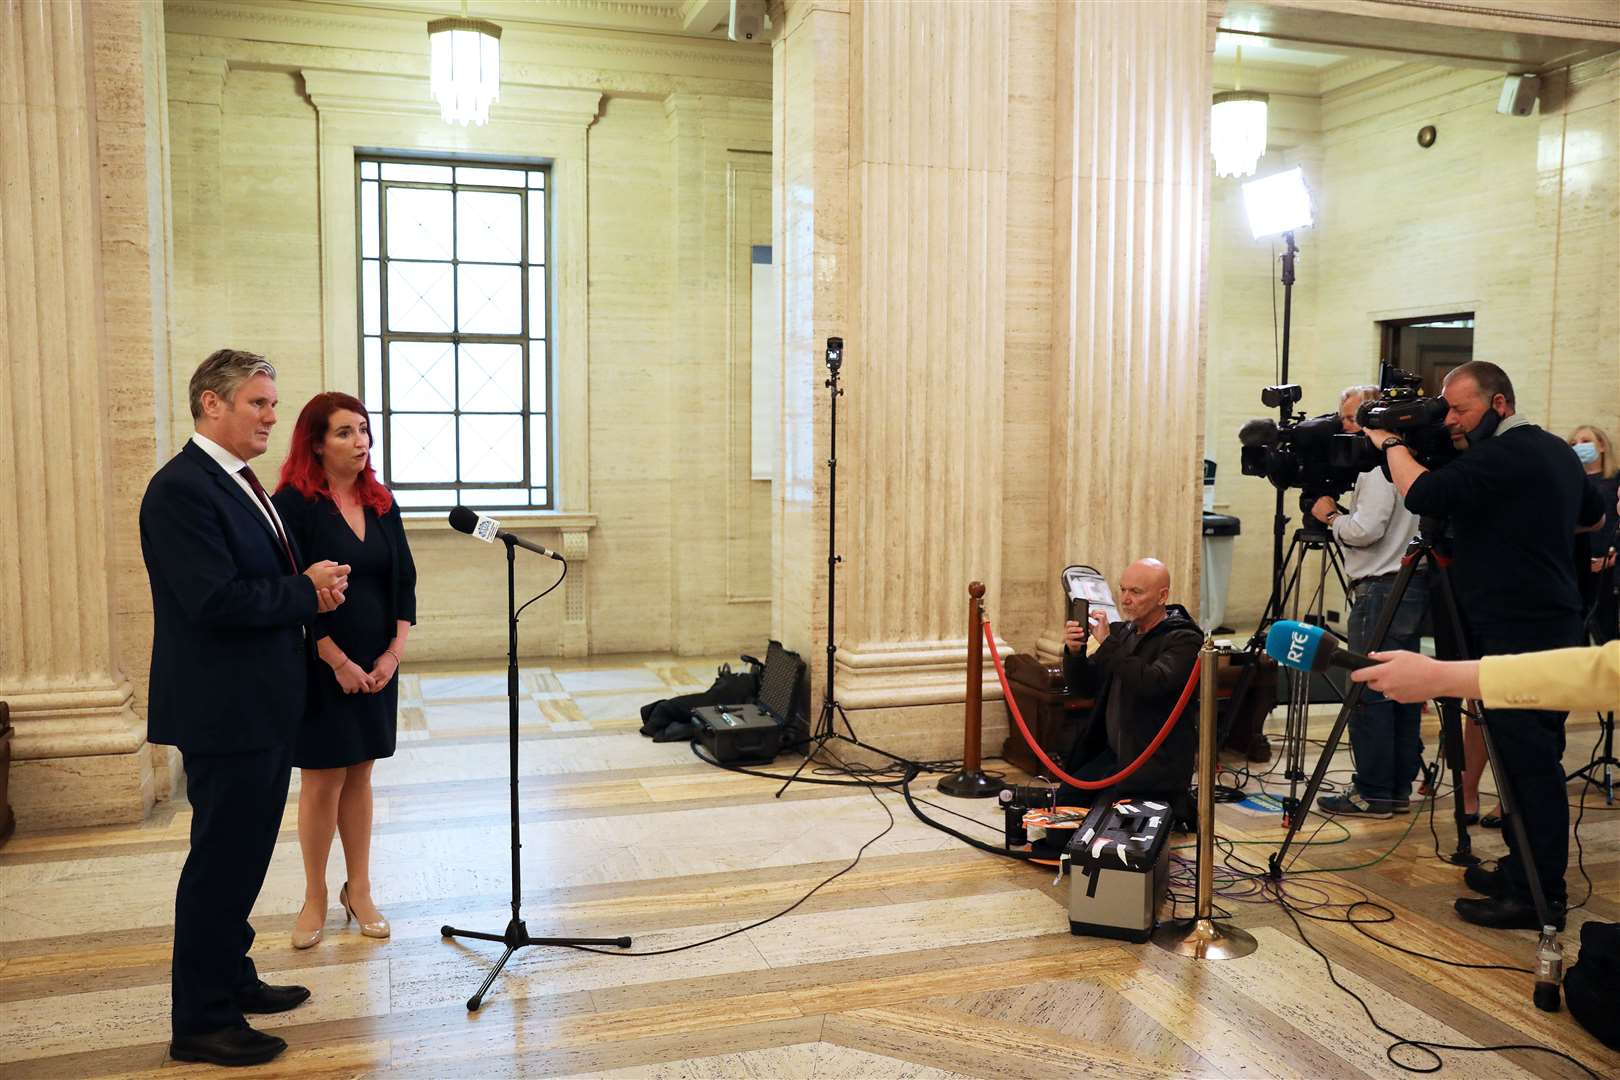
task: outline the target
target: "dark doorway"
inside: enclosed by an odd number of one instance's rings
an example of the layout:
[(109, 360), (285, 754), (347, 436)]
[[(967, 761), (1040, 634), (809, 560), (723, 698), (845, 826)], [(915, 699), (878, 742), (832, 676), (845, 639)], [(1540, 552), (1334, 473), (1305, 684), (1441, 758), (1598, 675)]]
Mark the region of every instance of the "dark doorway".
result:
[(1445, 376), (1454, 368), (1471, 359), (1474, 330), (1474, 312), (1459, 312), (1380, 321), (1381, 341), (1380, 356), (1407, 371), (1421, 374), (1423, 378), (1423, 394), (1437, 397)]

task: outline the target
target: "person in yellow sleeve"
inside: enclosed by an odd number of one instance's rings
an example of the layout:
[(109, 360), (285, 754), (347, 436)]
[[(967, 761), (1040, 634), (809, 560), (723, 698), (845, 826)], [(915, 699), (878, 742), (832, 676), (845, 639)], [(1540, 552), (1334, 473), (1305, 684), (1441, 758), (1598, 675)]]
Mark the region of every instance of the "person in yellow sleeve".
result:
[(1511, 655), (1487, 656), (1478, 661), (1442, 661), (1408, 651), (1374, 652), (1369, 655), (1381, 663), (1351, 672), (1353, 681), (1366, 683), (1393, 700), (1405, 702), (1451, 697), (1481, 701), (1487, 708), (1522, 708), (1552, 710), (1585, 709), (1609, 710), (1620, 707), (1620, 639), (1600, 646), (1566, 648)]

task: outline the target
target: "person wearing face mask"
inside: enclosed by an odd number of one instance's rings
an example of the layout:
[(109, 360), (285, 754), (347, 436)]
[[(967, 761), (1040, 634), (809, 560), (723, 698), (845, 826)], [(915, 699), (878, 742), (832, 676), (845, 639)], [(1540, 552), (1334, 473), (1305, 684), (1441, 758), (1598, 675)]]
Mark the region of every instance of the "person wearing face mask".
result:
[(398, 504), (372, 471), (370, 417), (362, 403), (348, 394), (330, 392), (314, 396), (299, 415), (274, 502), (306, 558), (340, 554), (351, 569), (346, 602), (335, 614), (318, 619), (312, 635), (318, 657), (309, 675), (309, 696), (292, 761), (300, 768), (299, 837), (306, 878), (305, 900), (293, 928), (291, 944), (298, 949), (310, 948), (322, 939), (328, 906), (326, 867), (335, 830), (341, 835), (347, 874), (338, 896), (347, 916), (357, 919), (364, 937), (388, 938), (391, 926), (373, 902), (370, 871), (372, 811), (371, 773), (375, 760), (392, 756), (396, 745), (398, 670), (416, 613), (415, 569)]
[[(1092, 721), (1076, 740), (1065, 759), (1065, 767), (1074, 777), (1088, 781), (1105, 778), (1136, 759), (1155, 737), (1186, 686), (1204, 638), (1201, 628), (1180, 604), (1169, 604), (1170, 574), (1161, 561), (1147, 557), (1128, 566), (1121, 578), (1116, 604), (1124, 620), (1110, 624), (1103, 610), (1092, 610), (1087, 628), (1074, 621), (1066, 622), (1063, 664), (1069, 695), (1093, 697)], [(1161, 798), (1171, 804), (1178, 819), (1187, 820), (1193, 816), (1189, 791), (1196, 749), (1196, 703), (1194, 699), (1170, 735), (1149, 760), (1119, 788), (1135, 797)], [(1064, 805), (1090, 805), (1099, 793), (1063, 786), (1057, 800)]]
[[(1514, 654), (1583, 645), (1582, 612), (1573, 564), (1575, 532), (1599, 527), (1605, 510), (1566, 443), (1516, 414), (1513, 384), (1499, 365), (1472, 360), (1450, 371), (1441, 390), (1449, 408), (1445, 422), (1455, 441), (1466, 444), (1466, 453), (1434, 471), (1422, 466), (1396, 434), (1368, 428), (1365, 435), (1383, 451), (1390, 476), (1412, 513), (1449, 520), (1452, 541), (1450, 574), (1472, 656)], [(1465, 883), (1487, 899), (1461, 898), (1454, 905), (1463, 920), (1488, 927), (1537, 929), (1541, 925), (1529, 895), (1527, 872), (1536, 872), (1562, 929), (1568, 850), (1568, 812), (1562, 763), (1566, 712), (1487, 708), (1484, 716), (1500, 756), (1494, 766), (1512, 787), (1531, 850), (1520, 852), (1515, 830), (1503, 829), (1510, 852), (1494, 872), (1476, 865), (1465, 872)]]
[[(1617, 593), (1615, 548), (1618, 522), (1612, 514), (1600, 529), (1577, 538), (1577, 572), (1583, 604), (1589, 615), (1587, 628), (1594, 645), (1620, 638), (1620, 597)], [(1620, 461), (1616, 460), (1613, 442), (1602, 429), (1588, 425), (1576, 428), (1567, 439), (1583, 466), (1589, 483), (1596, 488), (1604, 505), (1612, 507), (1620, 496)]]

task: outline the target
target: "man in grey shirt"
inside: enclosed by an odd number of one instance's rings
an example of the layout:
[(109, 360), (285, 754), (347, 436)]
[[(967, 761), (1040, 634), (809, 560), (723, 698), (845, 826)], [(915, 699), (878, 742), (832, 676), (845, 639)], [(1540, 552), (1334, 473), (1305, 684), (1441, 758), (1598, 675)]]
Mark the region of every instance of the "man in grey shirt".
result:
[[(1427, 602), (1427, 587), (1424, 574), (1414, 574), (1382, 642), (1374, 639), (1378, 619), (1392, 593), (1403, 552), (1418, 529), (1418, 518), (1406, 508), (1394, 484), (1378, 468), (1361, 474), (1355, 485), (1352, 510), (1344, 511), (1328, 496), (1316, 500), (1311, 515), (1328, 528), (1343, 547), (1350, 588), (1349, 646), (1358, 653), (1395, 649), (1417, 650)], [(1421, 704), (1398, 704), (1375, 692), (1365, 692), (1348, 726), (1355, 764), (1352, 788), (1318, 803), (1327, 812), (1385, 818), (1408, 811), (1413, 781), (1422, 765)], [(1353, 418), (1362, 401), (1379, 393), (1377, 386), (1351, 386), (1341, 393), (1339, 412), (1347, 434), (1361, 431)]]

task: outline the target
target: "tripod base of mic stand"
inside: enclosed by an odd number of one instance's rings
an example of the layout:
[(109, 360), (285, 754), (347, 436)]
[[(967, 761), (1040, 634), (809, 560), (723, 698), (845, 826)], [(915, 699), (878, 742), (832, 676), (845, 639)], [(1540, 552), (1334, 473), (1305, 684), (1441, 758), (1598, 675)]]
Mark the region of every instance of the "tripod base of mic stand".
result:
[(584, 945), (629, 948), (632, 943), (631, 937), (599, 938), (530, 937), (524, 920), (513, 918), (509, 923), (504, 934), (458, 929), (447, 925), (441, 926), (441, 936), (445, 938), (457, 937), (501, 943), (507, 947), (477, 991), (466, 1003), (468, 1011), (477, 1011), (482, 1005), (484, 996), (513, 953), (520, 948), (531, 946), (561, 946)]
[(992, 798), (998, 795), (1003, 785), (1000, 780), (993, 779), (981, 771), (973, 771), (961, 770), (940, 780), (937, 787), (940, 792), (950, 796), (964, 798)]
[(1224, 925), (1208, 918), (1175, 919), (1162, 923), (1155, 929), (1150, 940), (1162, 950), (1191, 958), (1213, 960), (1240, 958), (1255, 952), (1259, 944), (1251, 934), (1237, 927)]

